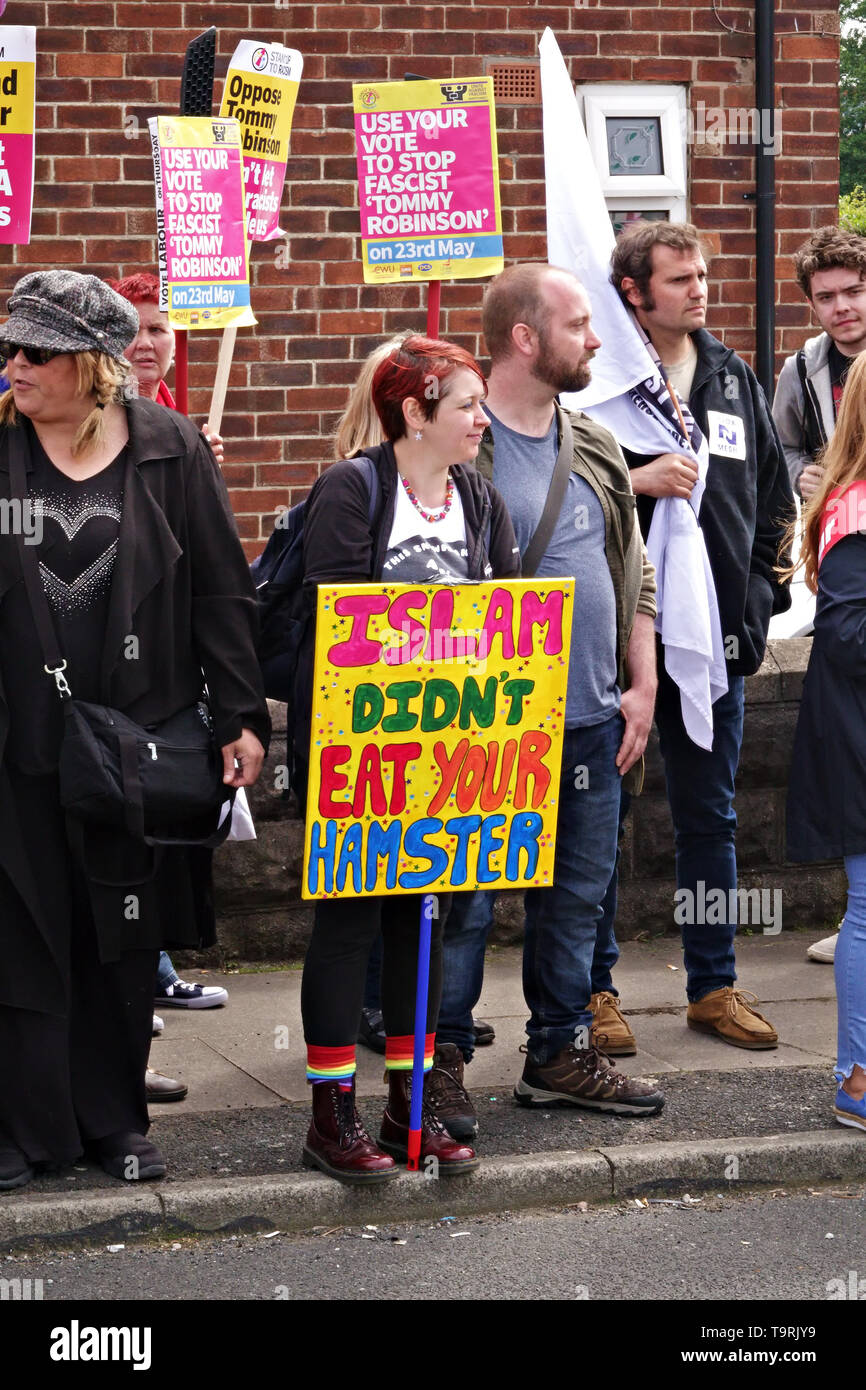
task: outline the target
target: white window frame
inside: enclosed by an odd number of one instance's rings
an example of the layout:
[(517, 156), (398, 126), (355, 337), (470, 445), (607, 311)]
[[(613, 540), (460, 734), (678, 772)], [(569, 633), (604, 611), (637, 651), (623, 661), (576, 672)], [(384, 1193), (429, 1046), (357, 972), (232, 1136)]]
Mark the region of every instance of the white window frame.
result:
[[(647, 83), (625, 84), (582, 84), (575, 89), (583, 107), (584, 124), (607, 207), (610, 211), (633, 210), (666, 210), (673, 221), (687, 220), (687, 169), (686, 162), (687, 90), (685, 86)], [(610, 174), (606, 122), (607, 117), (645, 117), (659, 119), (664, 174), (614, 176)]]

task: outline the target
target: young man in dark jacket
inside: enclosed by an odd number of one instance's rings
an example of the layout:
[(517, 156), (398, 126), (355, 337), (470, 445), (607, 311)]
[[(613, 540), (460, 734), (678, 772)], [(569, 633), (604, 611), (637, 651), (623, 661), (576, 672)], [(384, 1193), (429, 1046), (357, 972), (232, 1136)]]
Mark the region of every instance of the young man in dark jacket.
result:
[[(736, 875), (734, 789), (743, 731), (744, 676), (755, 673), (763, 658), (770, 617), (790, 607), (789, 587), (774, 572), (784, 531), (795, 511), (787, 468), (765, 396), (749, 366), (706, 330), (707, 272), (697, 232), (690, 224), (636, 223), (622, 234), (612, 256), (612, 282), (653, 344), (676, 395), (686, 401), (709, 446), (709, 463), (699, 517), (717, 594), (730, 688), (713, 704), (713, 750), (705, 752), (690, 740), (683, 724), (679, 690), (664, 669), (664, 646), (659, 646), (659, 687), (655, 712), (676, 839), (678, 922), (682, 927), (687, 984), (689, 1026), (744, 1048), (775, 1048), (778, 1033), (735, 989)], [(698, 475), (693, 458), (670, 453), (649, 459), (626, 453), (643, 533), (647, 536), (657, 497), (689, 497)], [(715, 890), (721, 889), (727, 909), (719, 910)]]
[(802, 498), (809, 499), (819, 486), (823, 470), (816, 458), (833, 433), (842, 388), (851, 360), (866, 348), (866, 237), (831, 226), (819, 229), (798, 251), (793, 261), (797, 280), (824, 332), (808, 340), (798, 352), (787, 358), (780, 373), (773, 404), (773, 417), (781, 439), (793, 488)]

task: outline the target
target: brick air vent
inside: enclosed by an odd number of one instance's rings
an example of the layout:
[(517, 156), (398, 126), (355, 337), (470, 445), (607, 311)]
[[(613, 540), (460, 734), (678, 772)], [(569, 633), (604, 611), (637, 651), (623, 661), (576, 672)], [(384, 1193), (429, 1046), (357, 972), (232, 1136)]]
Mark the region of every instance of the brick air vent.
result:
[(489, 65), (488, 74), (493, 76), (494, 90), (494, 97), (497, 104), (527, 105), (540, 103), (541, 98), (540, 75), (540, 68), (538, 64), (515, 63), (497, 63)]

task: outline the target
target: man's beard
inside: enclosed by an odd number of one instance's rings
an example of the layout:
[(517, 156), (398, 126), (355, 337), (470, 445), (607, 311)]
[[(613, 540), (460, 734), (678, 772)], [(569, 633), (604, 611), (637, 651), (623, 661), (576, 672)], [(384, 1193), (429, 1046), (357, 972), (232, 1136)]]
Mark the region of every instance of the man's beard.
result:
[(546, 341), (542, 338), (539, 345), (539, 356), (532, 368), (532, 374), (551, 388), (556, 394), (582, 391), (590, 384), (591, 372), (588, 361), (576, 365), (563, 358), (557, 358), (550, 350)]

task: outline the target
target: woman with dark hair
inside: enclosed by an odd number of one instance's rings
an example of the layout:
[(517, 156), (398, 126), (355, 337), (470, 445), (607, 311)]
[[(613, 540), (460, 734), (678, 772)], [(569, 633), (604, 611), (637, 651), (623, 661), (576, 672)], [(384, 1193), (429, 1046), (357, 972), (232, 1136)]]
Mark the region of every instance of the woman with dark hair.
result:
[[(250, 785), (258, 776), (270, 727), (255, 652), (255, 596), (221, 476), (206, 441), (189, 421), (144, 399), (124, 400), (128, 363), (123, 354), (139, 326), (133, 307), (95, 277), (64, 270), (30, 273), (15, 286), (0, 337), (11, 387), (0, 400), (0, 502), (34, 523), (24, 534), (0, 534), (0, 924), (0, 1190), (24, 1185), (37, 1165), (61, 1165), (86, 1151), (116, 1178), (162, 1177), (165, 1162), (149, 1139), (144, 1077), (151, 1034), (154, 979), (164, 924), (171, 923), (172, 944), (201, 947), (214, 939), (210, 849), (169, 846), (158, 854), (121, 824), (92, 827), (68, 817), (61, 802), (59, 766), (64, 727), (63, 695), (121, 712), (147, 730), (198, 706), (207, 684), (213, 733), (227, 787)], [(52, 668), (45, 655), (47, 646), (58, 647), (64, 662)]]
[[(317, 585), (375, 581), (447, 584), (519, 576), (520, 562), (513, 530), (501, 497), (472, 467), (487, 421), (482, 406), (487, 384), (474, 358), (456, 345), (414, 335), (393, 349), (374, 372), (371, 393), (386, 441), (366, 450), (378, 476), (378, 499), (372, 521), (369, 516), (370, 487), (363, 471), (347, 459), (336, 463), (321, 476), (310, 494), (304, 529), (305, 588), (313, 611)], [(407, 1151), (420, 907), (420, 896), (395, 896), (318, 901), (302, 984), (302, 1009), (314, 1114), (303, 1153), (305, 1164), (346, 1182), (378, 1182), (397, 1175), (394, 1157), (405, 1161)], [(355, 1044), (369, 948), (381, 929), (383, 944), (382, 1003), (386, 1036), (386, 1070), (390, 1090), (378, 1144), (367, 1133), (355, 1109)], [(478, 1165), (473, 1149), (452, 1140), (425, 1099), (422, 1127), (422, 1158), (436, 1158), (440, 1176), (469, 1171)], [(441, 988), (441, 926), (433, 921), (425, 1071), (430, 1069)], [(297, 710), (311, 711), (313, 623), (300, 664)], [(310, 726), (296, 725), (296, 758), (307, 762)]]
[(843, 857), (848, 881), (847, 909), (839, 932), (834, 961), (838, 1017), (835, 1114), (838, 1123), (866, 1131), (866, 352), (854, 357), (841, 400), (835, 431), (821, 458), (824, 473), (805, 507), (803, 537), (799, 559), (789, 574), (804, 566), (806, 584), (817, 597), (813, 643), (801, 698), (789, 783), (787, 818), (787, 855), (795, 863)]

